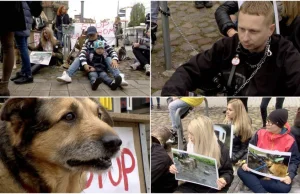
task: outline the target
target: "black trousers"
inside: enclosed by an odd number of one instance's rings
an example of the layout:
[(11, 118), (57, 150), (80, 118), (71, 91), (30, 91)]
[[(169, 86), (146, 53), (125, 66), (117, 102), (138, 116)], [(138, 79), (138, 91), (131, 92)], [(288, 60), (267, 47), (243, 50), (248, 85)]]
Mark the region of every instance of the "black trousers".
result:
[(133, 48), (133, 52), (135, 56), (140, 63), (140, 65), (141, 63), (140, 68), (145, 68), (143, 67), (147, 64), (150, 64), (150, 51), (145, 49), (142, 49), (135, 47)]

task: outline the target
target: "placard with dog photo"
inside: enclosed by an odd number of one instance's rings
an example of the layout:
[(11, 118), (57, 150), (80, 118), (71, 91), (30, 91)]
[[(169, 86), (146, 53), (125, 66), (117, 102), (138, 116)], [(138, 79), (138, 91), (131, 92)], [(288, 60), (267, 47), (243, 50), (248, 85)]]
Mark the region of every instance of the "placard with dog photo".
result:
[(217, 137), (228, 149), (229, 150), (230, 158), (232, 157), (232, 153), (233, 135), (233, 125), (221, 124), (216, 124), (212, 127), (214, 127), (214, 130)]
[(175, 175), (176, 180), (180, 180), (197, 184), (202, 185), (216, 189), (218, 189), (217, 183), (217, 179), (219, 178), (216, 160), (213, 158), (193, 153), (189, 153), (185, 151), (172, 148), (173, 161), (176, 168), (178, 172)]
[(49, 65), (52, 55), (52, 52), (47, 52), (33, 51), (32, 53), (31, 51), (30, 58), (30, 63), (37, 64), (45, 65)]
[(270, 178), (279, 180), (286, 176), (287, 176), (289, 163), (290, 162), (291, 154), (290, 152), (286, 152), (272, 151), (260, 148), (257, 147), (251, 144), (249, 144), (247, 160), (248, 166), (249, 167), (251, 172)]

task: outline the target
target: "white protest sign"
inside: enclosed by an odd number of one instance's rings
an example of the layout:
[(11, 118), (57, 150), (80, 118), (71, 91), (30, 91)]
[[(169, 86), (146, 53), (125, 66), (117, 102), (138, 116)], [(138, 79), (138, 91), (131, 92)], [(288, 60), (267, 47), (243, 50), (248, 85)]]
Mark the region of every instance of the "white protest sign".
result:
[(137, 160), (135, 146), (134, 148), (133, 129), (130, 127), (114, 127), (119, 136), (122, 140), (122, 151), (119, 157), (118, 157), (112, 161), (112, 167), (109, 172), (102, 175), (98, 175), (94, 173), (88, 173), (88, 179), (87, 183), (86, 188), (83, 193), (120, 193), (139, 193), (141, 192), (140, 188), (140, 184)]
[(102, 21), (104, 22), (94, 24), (78, 23), (74, 23), (75, 29), (74, 34), (71, 38), (71, 47), (73, 48), (75, 44), (78, 37), (80, 37), (82, 30), (86, 30), (89, 26), (95, 26), (97, 29), (98, 34), (103, 36), (107, 42), (108, 45), (115, 45), (115, 40), (116, 42), (113, 25), (114, 22), (112, 21)]

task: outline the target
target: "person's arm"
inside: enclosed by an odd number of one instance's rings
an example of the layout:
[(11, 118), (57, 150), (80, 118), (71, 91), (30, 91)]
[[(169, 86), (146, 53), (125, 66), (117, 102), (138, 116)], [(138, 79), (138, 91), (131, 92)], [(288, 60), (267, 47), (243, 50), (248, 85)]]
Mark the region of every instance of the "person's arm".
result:
[[(247, 156), (248, 148), (248, 147), (250, 139), (249, 139), (246, 141), (241, 143), (241, 145), (240, 150), (234, 153), (232, 153), (232, 157), (231, 159), (233, 163), (234, 164), (238, 162), (238, 160), (242, 159), (246, 154)], [(238, 138), (240, 138), (239, 136)]]
[(299, 166), (300, 160), (300, 155), (298, 149), (298, 147), (295, 140), (291, 147), (289, 151), (287, 152), (291, 152), (291, 156), (288, 168), (288, 173), (289, 173), (288, 175), (291, 179), (292, 181), (293, 179), (297, 174), (298, 164)]
[(84, 67), (86, 64), (87, 66), (87, 61), (86, 56), (87, 50), (88, 50), (86, 45), (88, 41), (88, 39), (86, 39), (83, 45), (79, 55), (79, 58), (81, 66)]
[(238, 12), (239, 9), (237, 1), (227, 1), (218, 7), (215, 13), (215, 18), (220, 31), (224, 36), (229, 36), (228, 33), (228, 32), (230, 33), (234, 31), (237, 31), (235, 24), (232, 21), (230, 17), (230, 15), (232, 15)]
[[(232, 182), (234, 177), (233, 174), (233, 169), (231, 159), (230, 161), (229, 150), (224, 145), (222, 146), (220, 145), (221, 148), (221, 161), (220, 159), (221, 167), (218, 169), (219, 173), (219, 178), (224, 178), (226, 182), (225, 188), (230, 186)], [(219, 143), (220, 144), (220, 141)]]
[(118, 62), (119, 61), (117, 53), (116, 53), (112, 47), (105, 43), (105, 49), (108, 55), (108, 56), (112, 58), (112, 60), (116, 60)]
[(70, 19), (68, 14), (65, 14), (65, 19), (64, 17), (65, 22), (64, 20), (65, 24), (67, 24), (69, 25), (70, 23)]
[(62, 47), (61, 48), (60, 44), (58, 40), (57, 42), (53, 49), (54, 56), (60, 60), (63, 60)]
[(215, 88), (215, 83), (213, 83), (213, 79), (221, 70), (221, 65), (225, 66), (232, 65), (225, 61), (226, 58), (228, 61), (230, 55), (233, 51), (235, 42), (231, 39), (227, 38), (223, 38), (215, 43), (212, 48), (191, 58), (188, 62), (178, 67), (171, 77), (165, 84), (163, 87), (161, 95), (164, 96), (186, 96), (187, 92), (193, 91), (197, 88)]
[(284, 45), (280, 46), (280, 50), (282, 50), (283, 56), (282, 55), (283, 59), (282, 58), (278, 56), (277, 60), (281, 61), (282, 59), (284, 64), (285, 81), (287, 89), (287, 93), (281, 95), (292, 96), (300, 96), (300, 64), (300, 54), (296, 48), (294, 46), (292, 42), (286, 42)]

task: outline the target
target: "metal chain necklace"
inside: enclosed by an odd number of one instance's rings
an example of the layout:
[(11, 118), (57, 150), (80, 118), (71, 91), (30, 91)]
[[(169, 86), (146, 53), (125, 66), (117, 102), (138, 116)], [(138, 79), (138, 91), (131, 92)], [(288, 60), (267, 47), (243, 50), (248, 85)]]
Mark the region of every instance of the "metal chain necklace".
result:
[[(271, 39), (270, 36), (266, 44), (266, 48), (264, 54), (264, 55), (257, 65), (254, 65), (258, 67), (253, 71), (253, 73), (251, 75), (245, 82), (233, 95), (234, 96), (236, 96), (250, 81), (258, 71), (261, 67), (262, 65), (265, 61), (267, 57), (272, 55), (272, 52), (270, 50), (270, 45)], [(236, 50), (240, 49), (240, 43), (239, 41), (238, 46)]]

